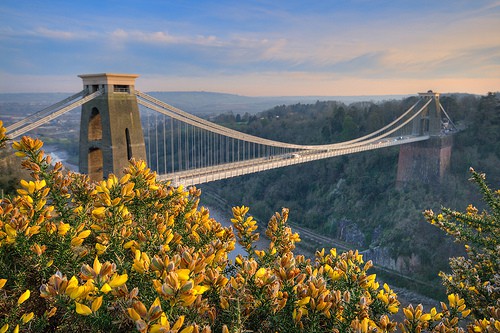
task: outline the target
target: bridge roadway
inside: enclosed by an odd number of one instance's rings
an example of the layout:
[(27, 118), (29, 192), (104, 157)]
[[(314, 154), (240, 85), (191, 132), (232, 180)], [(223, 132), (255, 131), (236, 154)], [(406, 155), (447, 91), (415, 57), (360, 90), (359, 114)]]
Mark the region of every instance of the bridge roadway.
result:
[(204, 183), (268, 170), (327, 158), (376, 149), (408, 143), (427, 140), (430, 136), (406, 136), (404, 137), (392, 137), (381, 139), (380, 141), (368, 143), (365, 145), (360, 145), (338, 149), (318, 150), (304, 150), (286, 154), (268, 157), (252, 159), (243, 161), (223, 164), (190, 170), (176, 172), (172, 174), (157, 175), (157, 179), (163, 181), (170, 180), (174, 186), (184, 185), (185, 186), (190, 186)]

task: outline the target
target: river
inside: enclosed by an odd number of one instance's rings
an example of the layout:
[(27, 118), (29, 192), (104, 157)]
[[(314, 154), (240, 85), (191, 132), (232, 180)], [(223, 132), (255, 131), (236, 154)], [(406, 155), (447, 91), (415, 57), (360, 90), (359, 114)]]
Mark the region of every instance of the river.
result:
[(54, 164), (57, 162), (62, 162), (66, 169), (71, 171), (78, 172), (79, 168), (77, 165), (71, 164), (67, 162), (68, 157), (68, 153), (66, 151), (58, 149), (58, 147), (53, 145), (44, 145), (43, 149), (47, 155), (51, 156), (52, 160), (51, 163)]

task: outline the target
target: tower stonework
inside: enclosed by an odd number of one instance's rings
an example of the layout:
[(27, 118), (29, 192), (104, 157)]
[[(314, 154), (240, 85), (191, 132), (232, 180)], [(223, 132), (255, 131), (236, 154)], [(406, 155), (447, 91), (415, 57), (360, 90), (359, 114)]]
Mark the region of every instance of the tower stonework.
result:
[(84, 74), (79, 76), (83, 81), (84, 88), (88, 94), (100, 90), (104, 93), (82, 105), (79, 156), (79, 171), (89, 175), (92, 180), (100, 180), (112, 173), (119, 176), (131, 158), (146, 160), (146, 153), (137, 100), (135, 93), (135, 80), (139, 75), (127, 74), (120, 74), (103, 73), (99, 74)]
[(401, 145), (398, 162), (397, 181), (398, 186), (411, 182), (420, 182), (428, 184), (439, 183), (442, 179), (449, 168), (450, 164), (453, 139), (451, 135), (447, 135), (442, 132), (441, 123), (441, 106), (439, 100), (439, 93), (430, 92), (418, 94), (423, 97), (426, 104), (429, 99), (433, 99), (422, 112), (419, 120), (413, 122), (413, 134), (421, 136), (429, 136), (428, 140)]
[(444, 176), (450, 165), (451, 153), (453, 142), (453, 136), (434, 136), (427, 140), (401, 145), (399, 154), (397, 178), (397, 184), (402, 185), (409, 182), (420, 182), (428, 184), (439, 183)]

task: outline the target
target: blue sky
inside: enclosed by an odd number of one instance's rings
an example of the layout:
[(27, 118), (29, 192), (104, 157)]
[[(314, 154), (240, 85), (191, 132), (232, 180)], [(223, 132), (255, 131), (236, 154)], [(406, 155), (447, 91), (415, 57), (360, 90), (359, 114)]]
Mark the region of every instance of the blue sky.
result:
[(361, 0), (299, 1), (292, 0), (202, 1), (123, 0), (119, 1), (1, 0), (0, 5), (0, 92), (77, 92), (83, 85), (77, 74), (104, 73), (138, 73), (137, 88), (144, 91), (214, 91), (253, 96), (286, 95), (357, 95), (412, 94), (423, 91), (486, 93), (490, 91), (500, 91), (500, 1), (484, 0)]

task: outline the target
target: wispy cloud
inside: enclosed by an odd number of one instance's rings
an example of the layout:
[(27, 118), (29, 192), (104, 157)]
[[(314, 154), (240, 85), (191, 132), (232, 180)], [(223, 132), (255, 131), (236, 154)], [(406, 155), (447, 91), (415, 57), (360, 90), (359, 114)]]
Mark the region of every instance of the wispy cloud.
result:
[(109, 37), (114, 41), (118, 40), (124, 42), (139, 42), (155, 44), (159, 45), (170, 44), (185, 42), (187, 39), (177, 36), (175, 36), (167, 32), (161, 31), (152, 32), (134, 31), (128, 31), (124, 29), (117, 29), (109, 33)]
[(49, 29), (44, 27), (41, 27), (36, 29), (32, 34), (42, 38), (46, 38), (64, 40), (70, 40), (81, 39), (83, 35), (79, 35), (73, 32), (68, 31), (58, 30)]
[(65, 30), (51, 29), (44, 27), (38, 27), (31, 29), (15, 29), (11, 27), (4, 27), (0, 29), (0, 36), (4, 38), (16, 38), (19, 42), (25, 39), (38, 39), (43, 40), (66, 41), (89, 40), (97, 38), (99, 34), (94, 31), (77, 31)]
[[(12, 74), (29, 73), (43, 75), (56, 71), (71, 76), (93, 70), (138, 72), (147, 76), (175, 77), (176, 84), (193, 84), (193, 89), (204, 83), (208, 91), (210, 87), (222, 89), (221, 83), (242, 89), (240, 93), (255, 91), (254, 85), (270, 92), (272, 83), (286, 91), (306, 89), (304, 85), (326, 90), (343, 80), (345, 87), (360, 88), (377, 82), (419, 82), (427, 80), (454, 80), (470, 83), (472, 79), (498, 83), (496, 89), (500, 89), (500, 41), (495, 35), (500, 29), (500, 1), (485, 0), (401, 1), (363, 0), (319, 2), (251, 0), (236, 4), (225, 0), (214, 2), (152, 2), (145, 5), (136, 1), (122, 0), (119, 6), (91, 0), (84, 2), (48, 3), (38, 8), (20, 2), (0, 3), (0, 71)], [(210, 85), (210, 79), (219, 81)], [(233, 79), (239, 84), (230, 84)]]

